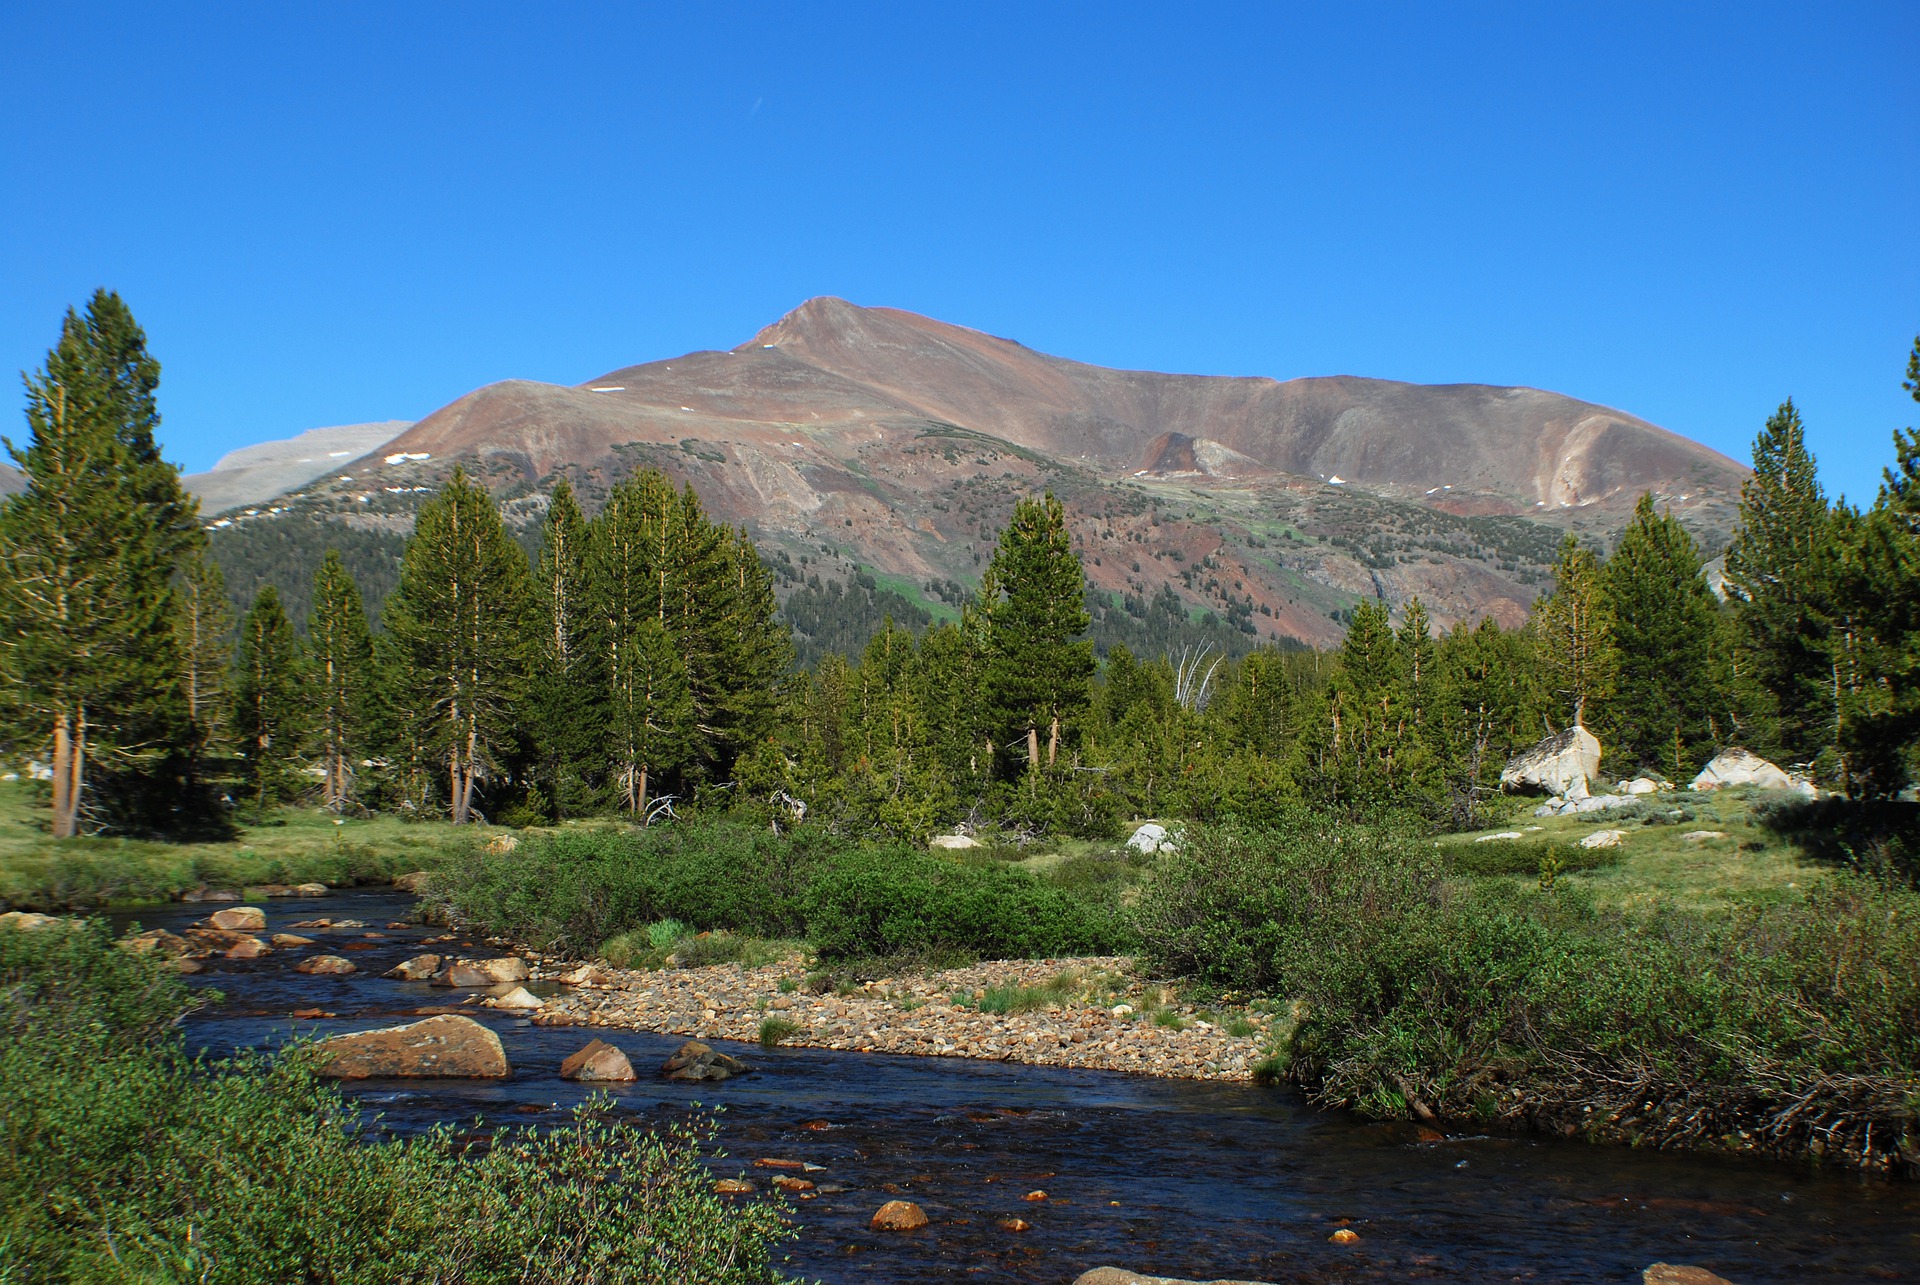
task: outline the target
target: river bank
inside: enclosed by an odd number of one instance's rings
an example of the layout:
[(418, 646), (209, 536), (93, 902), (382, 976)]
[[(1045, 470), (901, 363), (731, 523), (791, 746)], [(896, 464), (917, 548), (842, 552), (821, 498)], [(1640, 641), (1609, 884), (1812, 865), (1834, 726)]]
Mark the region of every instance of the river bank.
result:
[(536, 979), (571, 984), (531, 1015), (535, 1023), (653, 1031), (702, 1039), (759, 1041), (763, 1027), (773, 1023), (771, 1043), (846, 1051), (968, 1058), (1204, 1080), (1249, 1081), (1273, 1035), (1273, 1017), (1253, 1010), (1223, 1015), (1178, 1002), (1169, 992), (1136, 979), (1130, 957), (996, 961), (904, 978), (886, 978), (822, 995), (806, 992), (807, 964), (799, 955), (753, 969), (732, 963), (690, 969), (618, 970), (590, 962), (548, 959), (528, 952)]

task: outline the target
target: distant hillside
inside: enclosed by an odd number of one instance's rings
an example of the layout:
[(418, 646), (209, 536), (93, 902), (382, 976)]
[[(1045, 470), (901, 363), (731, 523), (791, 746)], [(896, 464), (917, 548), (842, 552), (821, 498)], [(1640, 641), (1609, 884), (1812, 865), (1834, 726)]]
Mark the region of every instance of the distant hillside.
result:
[(1540, 390), (1469, 385), (1426, 386), (1341, 376), (1285, 381), (1117, 371), (1040, 354), (1017, 343), (899, 311), (816, 298), (730, 352), (704, 352), (620, 369), (574, 388), (520, 381), (489, 385), (451, 403), (351, 465), (313, 481), (276, 521), (335, 523), (358, 531), (405, 532), (418, 499), (460, 460), (489, 481), (523, 523), (535, 521), (552, 477), (570, 476), (590, 507), (628, 470), (651, 465), (695, 486), (712, 512), (747, 527), (772, 560), (787, 559), (789, 595), (817, 575), (851, 589), (859, 572), (929, 612), (971, 589), (1015, 498), (1048, 487), (1067, 503), (1093, 585), (1117, 615), (1164, 619), (1168, 592), (1198, 628), (1207, 618), (1246, 643), (1289, 638), (1325, 645), (1340, 636), (1343, 614), (1363, 596), (1398, 606), (1419, 595), (1442, 624), (1489, 615), (1510, 624), (1523, 618), (1565, 529), (1609, 539), (1642, 491), (1655, 491), (1716, 553), (1730, 530), (1744, 468), (1711, 450), (1629, 415)]
[(241, 506), (261, 504), (297, 490), (387, 443), (411, 426), (406, 420), (311, 429), (289, 439), (258, 443), (227, 454), (206, 472), (182, 475), (182, 484), (200, 500), (201, 513), (212, 516)]

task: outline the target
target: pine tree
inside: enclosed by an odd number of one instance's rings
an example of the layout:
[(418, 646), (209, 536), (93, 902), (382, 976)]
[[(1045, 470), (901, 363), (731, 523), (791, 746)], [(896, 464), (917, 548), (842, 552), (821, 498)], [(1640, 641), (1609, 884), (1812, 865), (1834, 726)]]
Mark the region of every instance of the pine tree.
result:
[[(173, 581), (186, 555), (201, 543), (194, 502), (180, 489), (177, 471), (161, 459), (154, 441), (159, 364), (147, 352), (144, 335), (117, 294), (96, 291), (84, 316), (70, 311), (40, 373), (26, 379), (31, 441), (25, 450), (6, 445), (26, 478), (26, 488), (0, 511), (0, 614), (12, 700), (30, 742), (50, 743), (54, 837), (78, 834), (91, 763), (98, 762), (148, 776), (184, 768), (191, 758), (195, 733), (182, 688), (183, 668), (177, 646)], [(178, 790), (159, 789), (160, 806), (179, 809)]]
[(1085, 606), (1084, 573), (1068, 532), (1063, 505), (1049, 492), (1041, 499), (1020, 500), (1001, 535), (983, 587), (980, 610), (986, 629), (985, 695), (1004, 745), (1024, 737), (1030, 773), (1041, 770), (1040, 729), (1047, 729), (1046, 765), (1053, 765), (1068, 723), (1089, 705), (1094, 661), (1091, 643), (1081, 639), (1091, 620)]
[(1397, 637), (1400, 653), (1400, 702), (1404, 710), (1400, 771), (1401, 789), (1434, 800), (1441, 794), (1442, 761), (1447, 747), (1449, 726), (1456, 713), (1445, 670), (1441, 665), (1425, 606), (1417, 597), (1408, 602)]
[(1477, 828), (1479, 800), (1497, 790), (1502, 766), (1512, 754), (1538, 739), (1539, 696), (1531, 633), (1525, 630), (1503, 630), (1489, 617), (1476, 627), (1458, 626), (1441, 642), (1439, 661), (1446, 674), (1454, 718), (1449, 724), (1444, 770), (1445, 786), (1453, 819), (1463, 829)]
[(421, 752), (431, 755), (445, 772), (450, 817), (458, 825), (473, 818), (481, 781), (497, 770), (503, 753), (514, 743), (534, 645), (533, 584), (528, 560), (506, 531), (491, 495), (457, 468), (444, 488), (420, 510), (403, 559), (399, 586), (384, 608), (383, 618), (406, 695), (423, 737)]
[(1833, 709), (1828, 629), (1829, 593), (1820, 576), (1835, 558), (1833, 524), (1798, 410), (1789, 399), (1769, 419), (1753, 446), (1754, 471), (1742, 486), (1739, 527), (1726, 556), (1726, 585), (1738, 605), (1744, 667), (1758, 688), (1771, 695), (1775, 725), (1770, 734), (1759, 728), (1763, 750), (1802, 761), (1813, 759), (1832, 739)]
[(1657, 765), (1676, 779), (1691, 775), (1712, 753), (1711, 715), (1719, 704), (1712, 657), (1719, 609), (1701, 571), (1700, 553), (1690, 534), (1669, 514), (1657, 514), (1650, 494), (1642, 494), (1631, 521), (1605, 566), (1606, 593), (1612, 608), (1614, 639), (1619, 659), (1617, 685), (1610, 707), (1610, 725), (1623, 763)]
[(237, 654), (231, 722), (245, 760), (244, 777), (252, 791), (256, 810), (290, 798), (297, 784), (294, 772), (305, 723), (306, 697), (296, 641), (274, 586), (263, 586), (242, 623)]
[(1547, 687), (1574, 726), (1589, 723), (1613, 691), (1618, 669), (1618, 656), (1613, 637), (1613, 612), (1599, 560), (1570, 534), (1565, 537), (1555, 567), (1555, 590), (1535, 606), (1533, 621), (1539, 659)]
[(587, 601), (587, 560), (588, 526), (569, 483), (562, 478), (554, 487), (543, 524), (541, 555), (535, 578), (539, 620), (539, 647), (529, 699), (544, 779), (557, 815), (578, 814), (590, 806), (594, 777), (605, 761), (596, 762), (605, 737), (606, 684), (591, 637), (591, 614)]
[(635, 816), (646, 815), (651, 784), (659, 775), (679, 769), (690, 755), (693, 741), (693, 706), (685, 667), (665, 626), (658, 619), (646, 618), (616, 646), (611, 666), (614, 682), (609, 723), (610, 741), (614, 749), (616, 774), (626, 808)]
[(317, 692), (314, 722), (324, 774), (324, 806), (337, 811), (345, 806), (367, 730), (367, 706), (371, 696), (373, 645), (359, 588), (336, 551), (329, 549), (315, 578), (308, 630), (312, 676)]
[(1309, 741), (1314, 753), (1318, 793), (1327, 801), (1351, 806), (1388, 799), (1407, 786), (1408, 751), (1405, 659), (1384, 603), (1364, 600), (1356, 606), (1327, 689), (1325, 711)]
[(177, 649), (182, 663), (182, 686), (188, 717), (195, 729), (196, 752), (202, 755), (222, 744), (230, 711), (228, 680), (233, 648), (234, 619), (223, 575), (218, 564), (201, 549), (192, 553), (177, 588), (178, 610), (176, 616)]

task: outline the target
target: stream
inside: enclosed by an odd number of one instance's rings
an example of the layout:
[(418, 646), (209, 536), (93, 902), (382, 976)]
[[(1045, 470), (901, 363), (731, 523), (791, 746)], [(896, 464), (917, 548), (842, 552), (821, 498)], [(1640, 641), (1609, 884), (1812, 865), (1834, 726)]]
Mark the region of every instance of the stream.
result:
[[(1294, 1091), (970, 1060), (712, 1043), (752, 1064), (755, 1073), (723, 1083), (680, 1084), (646, 1077), (683, 1039), (654, 1033), (535, 1026), (508, 1013), (474, 1006), (470, 1013), (499, 1033), (515, 1073), (507, 1082), (423, 1080), (356, 1082), (347, 1091), (399, 1132), (482, 1115), (498, 1124), (557, 1123), (594, 1088), (559, 1079), (558, 1063), (597, 1034), (626, 1050), (643, 1079), (613, 1090), (624, 1113), (656, 1124), (719, 1107), (720, 1176), (745, 1172), (764, 1189), (771, 1171), (751, 1167), (757, 1157), (792, 1158), (823, 1167), (807, 1177), (846, 1189), (788, 1203), (803, 1233), (785, 1248), (790, 1274), (828, 1282), (1068, 1282), (1102, 1263), (1164, 1275), (1287, 1282), (1447, 1280), (1633, 1283), (1656, 1260), (1705, 1266), (1739, 1285), (1807, 1281), (1920, 1280), (1920, 1187), (1749, 1159), (1653, 1153), (1526, 1137), (1460, 1136), (1424, 1143), (1412, 1128), (1312, 1110)], [(314, 917), (362, 919), (366, 931), (308, 933), (320, 944), (245, 963), (215, 958), (188, 982), (220, 989), (228, 1000), (186, 1022), (188, 1044), (217, 1053), (409, 1021), (418, 1007), (459, 1002), (465, 993), (381, 979), (380, 972), (424, 949), (477, 956), (498, 954), (479, 940), (422, 946), (439, 929), (387, 927), (412, 915), (413, 898), (383, 888), (264, 903), (269, 934)], [(115, 915), (116, 925), (185, 929), (218, 905), (155, 906)], [(870, 1231), (872, 1211), (894, 1197), (918, 1202), (933, 1222), (915, 1233)], [(348, 977), (303, 976), (291, 965), (320, 951), (345, 953), (361, 970)], [(295, 1022), (288, 1013), (317, 1006), (337, 1017)], [(1328, 1243), (1341, 1225), (1361, 1236), (1351, 1247)], [(998, 1225), (1013, 1216), (1031, 1224), (1021, 1233)]]

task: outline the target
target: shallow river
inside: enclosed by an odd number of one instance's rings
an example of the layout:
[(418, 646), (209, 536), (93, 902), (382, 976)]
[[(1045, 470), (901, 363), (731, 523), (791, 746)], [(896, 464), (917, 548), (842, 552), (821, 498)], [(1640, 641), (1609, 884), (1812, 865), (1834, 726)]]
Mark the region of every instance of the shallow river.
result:
[[(616, 1091), (623, 1109), (648, 1122), (718, 1106), (723, 1175), (748, 1170), (758, 1156), (798, 1159), (825, 1167), (808, 1177), (848, 1189), (791, 1204), (804, 1233), (787, 1249), (793, 1274), (829, 1282), (1066, 1282), (1100, 1263), (1177, 1276), (1250, 1278), (1276, 1282), (1421, 1280), (1631, 1282), (1652, 1261), (1701, 1264), (1741, 1285), (1788, 1281), (1920, 1280), (1920, 1188), (1746, 1160), (1656, 1154), (1535, 1139), (1461, 1136), (1424, 1144), (1408, 1129), (1314, 1111), (1288, 1091), (976, 1061), (715, 1044), (757, 1068), (725, 1084), (684, 1085), (648, 1079)], [(457, 1001), (461, 994), (379, 978), (435, 930), (386, 928), (411, 914), (413, 899), (385, 890), (267, 903), (268, 932), (314, 917), (358, 918), (379, 935), (312, 933), (323, 945), (247, 963), (216, 960), (190, 981), (222, 989), (228, 1002), (190, 1020), (189, 1041), (215, 1051), (410, 1020), (413, 1008)], [(398, 1130), (482, 1115), (508, 1123), (559, 1121), (587, 1090), (558, 1078), (558, 1063), (596, 1033), (624, 1047), (643, 1076), (682, 1041), (662, 1034), (537, 1027), (501, 1012), (474, 1009), (502, 1038), (515, 1074), (509, 1082), (369, 1081), (350, 1090)], [(933, 1222), (915, 1233), (875, 1233), (867, 1227), (874, 1208), (897, 1195), (923, 1205)], [(362, 971), (343, 979), (291, 972), (301, 956), (325, 949), (344, 952)], [(218, 906), (155, 906), (118, 919), (179, 930)], [(338, 1014), (334, 1020), (290, 1021), (287, 1013), (312, 1006)], [(1340, 1225), (1360, 1234), (1356, 1247), (1328, 1243)], [(1010, 1216), (1032, 1224), (1016, 1234), (998, 1226)], [(432, 948), (491, 955), (478, 943)]]

